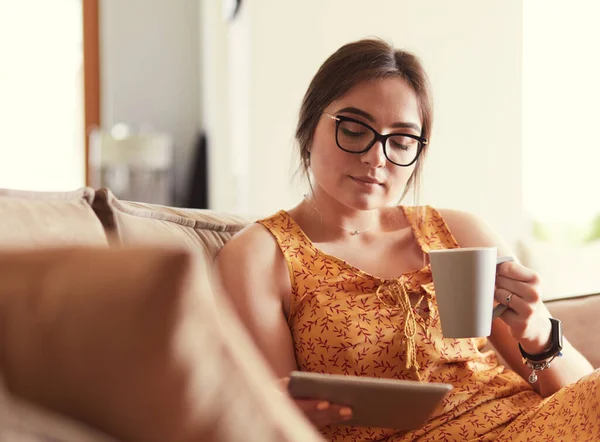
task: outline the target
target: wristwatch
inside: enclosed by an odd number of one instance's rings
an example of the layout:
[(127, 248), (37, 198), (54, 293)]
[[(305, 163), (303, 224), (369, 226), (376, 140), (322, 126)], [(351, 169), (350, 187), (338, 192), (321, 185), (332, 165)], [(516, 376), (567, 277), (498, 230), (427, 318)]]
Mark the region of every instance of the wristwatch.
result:
[(530, 362), (542, 362), (558, 355), (561, 351), (563, 347), (563, 340), (562, 325), (560, 320), (554, 318), (550, 318), (552, 328), (551, 333), (551, 347), (546, 351), (536, 354), (530, 354), (525, 351), (519, 343), (519, 349), (523, 358)]

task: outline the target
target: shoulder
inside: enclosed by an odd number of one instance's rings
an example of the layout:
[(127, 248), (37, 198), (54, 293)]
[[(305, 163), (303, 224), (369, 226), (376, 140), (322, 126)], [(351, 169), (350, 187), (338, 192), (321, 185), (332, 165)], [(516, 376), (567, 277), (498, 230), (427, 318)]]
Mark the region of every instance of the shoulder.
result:
[(506, 250), (507, 246), (501, 237), (487, 221), (481, 217), (472, 213), (453, 209), (441, 209), (435, 209), (447, 225), (449, 230), (460, 247), (498, 247)]
[(287, 276), (287, 265), (282, 251), (276, 237), (285, 219), (284, 213), (281, 211), (257, 221), (244, 228), (229, 239), (216, 256), (216, 265), (219, 270), (236, 279), (248, 280), (258, 278), (267, 279), (284, 270)]
[(258, 222), (249, 225), (233, 236), (223, 247), (217, 255), (217, 262), (231, 262), (240, 263), (245, 262), (258, 264), (262, 263), (278, 249), (277, 243), (275, 239), (268, 229)]
[(264, 218), (259, 219), (251, 223), (235, 234), (227, 241), (217, 256), (232, 254), (234, 252), (246, 252), (250, 254), (263, 250), (264, 248), (275, 247), (277, 243), (273, 234), (267, 226), (281, 222), (282, 216), (281, 211)]
[(273, 300), (280, 303), (291, 289), (291, 284), (285, 259), (277, 242), (269, 230), (258, 222), (250, 225), (235, 235), (226, 243), (218, 254), (215, 261), (215, 267), (222, 287), (237, 306), (258, 302), (263, 303)]

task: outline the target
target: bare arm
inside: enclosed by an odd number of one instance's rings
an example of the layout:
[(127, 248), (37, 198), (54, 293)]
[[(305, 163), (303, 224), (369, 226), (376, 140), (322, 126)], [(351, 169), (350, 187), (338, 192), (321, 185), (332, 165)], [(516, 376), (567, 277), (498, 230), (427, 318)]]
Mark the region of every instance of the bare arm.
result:
[[(284, 307), (289, 300), (291, 292), (291, 284), (286, 262), (274, 238), (262, 225), (254, 224), (238, 234), (227, 243), (218, 255), (215, 263), (222, 291), (231, 300), (240, 319), (269, 365), (282, 388), (286, 389), (289, 373), (297, 368), (291, 334), (287, 321)], [(315, 426), (320, 427), (350, 419), (353, 413), (348, 407), (319, 400), (305, 399), (296, 399), (295, 403)]]
[(297, 369), (290, 330), (286, 320), (283, 308), (283, 299), (290, 296), (291, 286), (286, 263), (272, 235), (261, 225), (253, 224), (233, 237), (223, 248), (216, 258), (216, 268), (224, 292), (231, 300), (242, 322), (272, 369), (276, 377), (281, 378), (288, 376), (291, 371)]
[[(519, 342), (530, 354), (540, 353), (547, 349), (550, 337), (550, 323), (548, 319), (551, 315), (541, 300), (541, 283), (536, 273), (516, 262), (502, 264), (502, 278), (520, 289), (521, 294), (525, 294), (532, 309), (525, 314), (516, 314), (509, 311), (493, 323), (490, 341), (510, 366), (526, 380), (532, 371), (522, 361), (518, 346)], [(461, 247), (478, 247), (493, 246), (498, 247), (499, 256), (515, 256), (510, 248), (488, 224), (474, 215), (454, 210), (440, 210), (441, 215), (446, 221), (453, 235)], [(547, 397), (566, 385), (570, 384), (593, 371), (593, 366), (564, 338), (562, 352), (563, 356), (552, 361), (550, 369), (537, 373), (539, 380), (534, 386), (542, 396)], [(515, 339), (513, 335), (522, 336), (520, 340)]]

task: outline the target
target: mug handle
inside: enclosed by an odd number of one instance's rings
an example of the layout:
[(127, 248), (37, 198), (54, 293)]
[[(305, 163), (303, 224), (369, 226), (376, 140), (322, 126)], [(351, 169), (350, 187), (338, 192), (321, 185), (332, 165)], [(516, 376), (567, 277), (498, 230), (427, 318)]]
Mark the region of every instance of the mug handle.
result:
[[(494, 320), (501, 316), (508, 308), (509, 307), (503, 304), (498, 304), (498, 305), (494, 307), (493, 311), (492, 320)], [(497, 266), (503, 263), (508, 262), (513, 262), (514, 260), (515, 259), (511, 256), (502, 256), (504, 257), (499, 257), (497, 260)]]

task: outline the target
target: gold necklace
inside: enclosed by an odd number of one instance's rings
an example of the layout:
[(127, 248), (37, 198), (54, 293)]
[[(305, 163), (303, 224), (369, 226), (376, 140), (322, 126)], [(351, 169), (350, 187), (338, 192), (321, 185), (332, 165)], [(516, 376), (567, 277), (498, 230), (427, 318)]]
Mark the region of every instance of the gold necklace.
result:
[[(339, 224), (335, 223), (336, 225), (342, 229), (347, 232), (352, 236), (356, 236), (364, 232), (371, 230), (373, 226), (363, 229), (349, 229)], [(321, 215), (321, 219), (324, 219), (325, 217), (319, 209), (308, 200), (308, 195), (306, 194), (305, 193), (304, 197), (308, 204), (310, 205), (312, 209)]]

